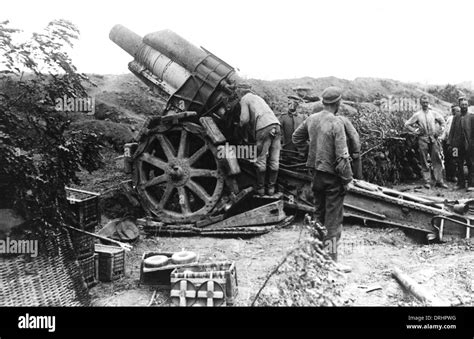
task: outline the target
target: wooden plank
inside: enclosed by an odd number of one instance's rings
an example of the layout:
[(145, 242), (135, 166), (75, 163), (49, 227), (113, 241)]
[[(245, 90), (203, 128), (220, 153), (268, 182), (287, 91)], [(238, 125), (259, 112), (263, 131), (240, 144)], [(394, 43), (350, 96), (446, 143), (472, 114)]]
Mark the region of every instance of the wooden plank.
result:
[(365, 216), (357, 214), (344, 212), (344, 218), (355, 218), (363, 220), (366, 222), (369, 221), (385, 226), (399, 227), (409, 229), (426, 233), (431, 233), (435, 234), (437, 233), (435, 227), (431, 230), (425, 229), (426, 228), (421, 228), (416, 224), (399, 223), (392, 221), (382, 219), (378, 219)]
[(227, 158), (222, 159), (223, 162), (228, 171), (228, 174), (232, 176), (235, 175), (240, 174), (241, 171), (240, 166), (237, 159), (235, 158), (229, 157), (231, 158), (225, 157)]
[(218, 150), (216, 146), (212, 144), (209, 144), (209, 147), (214, 155), (218, 158), (218, 161), (224, 166), (227, 171), (227, 175), (229, 176), (233, 176), (241, 173), (241, 169), (237, 159), (236, 158), (228, 157), (221, 158), (217, 157), (218, 152)]
[(216, 124), (212, 117), (201, 117), (199, 120), (207, 135), (211, 140), (214, 145), (218, 145), (222, 144), (226, 142), (226, 138), (225, 137), (222, 133), (219, 128)]
[(434, 306), (450, 306), (450, 304), (442, 300), (437, 298), (434, 296), (422, 286), (416, 282), (409, 276), (402, 272), (399, 268), (395, 267), (392, 271), (392, 275), (405, 289), (422, 302), (427, 305)]
[(217, 228), (215, 229), (230, 227), (241, 227), (258, 225), (262, 225), (266, 224), (275, 223), (282, 221), (286, 216), (283, 210), (283, 201), (279, 200), (271, 203), (237, 215), (229, 218), (217, 223), (210, 226), (210, 229)]
[(184, 111), (186, 112), (173, 113), (160, 117), (162, 123), (171, 122), (176, 123), (180, 120), (185, 118), (192, 117), (197, 115), (197, 113), (193, 111)]
[(196, 227), (201, 228), (217, 222), (222, 221), (224, 216), (222, 215), (218, 215), (216, 216), (210, 216), (207, 218), (203, 220), (196, 222)]
[(69, 226), (66, 225), (65, 227), (81, 233), (86, 234), (92, 237), (102, 240), (112, 243), (116, 244), (127, 251), (130, 251), (134, 247), (129, 244), (128, 244), (115, 240), (105, 237), (99, 235), (94, 233), (89, 232)]
[(386, 216), (382, 214), (376, 213), (362, 208), (348, 204), (345, 203), (344, 206), (345, 207), (349, 209), (353, 209), (361, 213), (365, 213), (371, 216), (382, 219), (386, 219)]
[(313, 213), (315, 212), (315, 207), (311, 206), (301, 203), (291, 203), (287, 201), (285, 201), (284, 204), (285, 207), (297, 210), (304, 212), (308, 212)]
[(236, 195), (235, 196), (231, 195), (231, 201), (235, 204), (239, 202), (240, 201), (254, 190), (253, 187), (250, 187), (246, 188), (241, 191)]
[(73, 192), (75, 192), (87, 194), (94, 196), (98, 196), (102, 195), (100, 193), (92, 192), (84, 190), (69, 187), (65, 187), (66, 190)]

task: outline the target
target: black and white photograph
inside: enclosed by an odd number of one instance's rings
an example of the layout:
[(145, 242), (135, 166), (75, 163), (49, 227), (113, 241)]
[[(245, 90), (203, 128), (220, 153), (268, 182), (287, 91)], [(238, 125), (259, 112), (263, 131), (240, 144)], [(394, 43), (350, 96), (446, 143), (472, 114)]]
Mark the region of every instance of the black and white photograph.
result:
[(69, 335), (73, 329), (178, 328), (192, 326), (216, 328), (231, 326), (291, 327), (303, 325), (321, 329), (384, 328), (411, 335), (474, 336), (474, 47), (474, 5), (468, 0), (437, 1), (263, 0), (220, 1), (216, 0), (154, 0), (116, 1), (4, 0), (0, 12), (0, 314), (0, 337)]

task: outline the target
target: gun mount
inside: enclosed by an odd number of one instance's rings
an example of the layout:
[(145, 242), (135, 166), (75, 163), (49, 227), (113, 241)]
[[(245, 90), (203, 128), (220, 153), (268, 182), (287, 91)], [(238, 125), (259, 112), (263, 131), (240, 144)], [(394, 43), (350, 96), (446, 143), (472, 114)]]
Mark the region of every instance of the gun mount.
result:
[(117, 25), (112, 28), (109, 38), (134, 58), (128, 65), (130, 71), (147, 85), (166, 102), (165, 109), (147, 121), (139, 134), (136, 147), (131, 151), (133, 182), (144, 208), (163, 222), (174, 223), (183, 223), (195, 222), (228, 209), (242, 190), (253, 185), (252, 171), (242, 171), (241, 166), (252, 168), (251, 162), (243, 164), (233, 156), (218, 156), (219, 148), (234, 144), (242, 144), (241, 132), (236, 126), (240, 112), (235, 88), (241, 80), (232, 67), (205, 49), (198, 48), (170, 30), (163, 30), (145, 35), (143, 38), (121, 25)]

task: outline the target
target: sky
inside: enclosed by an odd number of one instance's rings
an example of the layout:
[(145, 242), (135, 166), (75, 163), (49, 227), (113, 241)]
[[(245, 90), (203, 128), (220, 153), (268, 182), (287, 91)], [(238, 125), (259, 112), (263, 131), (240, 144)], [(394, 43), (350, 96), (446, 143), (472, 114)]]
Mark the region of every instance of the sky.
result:
[(122, 1), (87, 0), (77, 1), (53, 0), (9, 0), (2, 3), (0, 21), (8, 19), (14, 27), (20, 28), (28, 33), (42, 30), (52, 19), (68, 19), (78, 27), (82, 34), (71, 55), (80, 72), (108, 74), (128, 73), (127, 64), (132, 58), (108, 38), (110, 29), (118, 22), (140, 35), (163, 29), (171, 29), (195, 45), (204, 47), (237, 69), (242, 76), (266, 80), (333, 76), (351, 80), (357, 77), (374, 77), (429, 84), (453, 84), (474, 80), (474, 53), (471, 40), (474, 28), (474, 2), (466, 0), (435, 1), (413, 0), (380, 1), (370, 0), (241, 0), (237, 1), (217, 0), (144, 0)]

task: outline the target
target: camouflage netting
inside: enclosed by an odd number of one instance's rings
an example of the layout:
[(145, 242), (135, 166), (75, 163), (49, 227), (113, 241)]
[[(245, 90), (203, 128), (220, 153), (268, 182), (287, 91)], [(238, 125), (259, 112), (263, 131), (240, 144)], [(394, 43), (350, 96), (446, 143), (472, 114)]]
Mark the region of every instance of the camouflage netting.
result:
[[(296, 94), (292, 88), (303, 85), (311, 89), (311, 94), (320, 96), (325, 87), (335, 85), (343, 89), (343, 102), (339, 114), (348, 116), (360, 134), (362, 147), (362, 153), (366, 152), (362, 159), (364, 179), (370, 182), (385, 186), (397, 184), (403, 181), (415, 180), (421, 177), (421, 168), (418, 158), (417, 138), (407, 133), (404, 124), (419, 107), (417, 99), (422, 95), (427, 95), (433, 108), (445, 116), (449, 110), (450, 104), (428, 93), (421, 88), (411, 84), (405, 84), (394, 80), (384, 79), (358, 78), (352, 81), (332, 77), (315, 79), (311, 78), (271, 81), (251, 80), (252, 85), (255, 91), (267, 101), (278, 115), (287, 111), (287, 96)], [(298, 110), (301, 114), (309, 115), (322, 109), (322, 103), (318, 102), (301, 104)]]
[(412, 111), (391, 112), (385, 111), (376, 105), (369, 103), (358, 103), (353, 105), (357, 110), (357, 114), (349, 117), (359, 133), (361, 141), (362, 160), (364, 179), (380, 185), (397, 184), (404, 181), (417, 179), (421, 177), (421, 167), (418, 157), (417, 137), (406, 132), (404, 125), (405, 121), (409, 119), (413, 113)]

